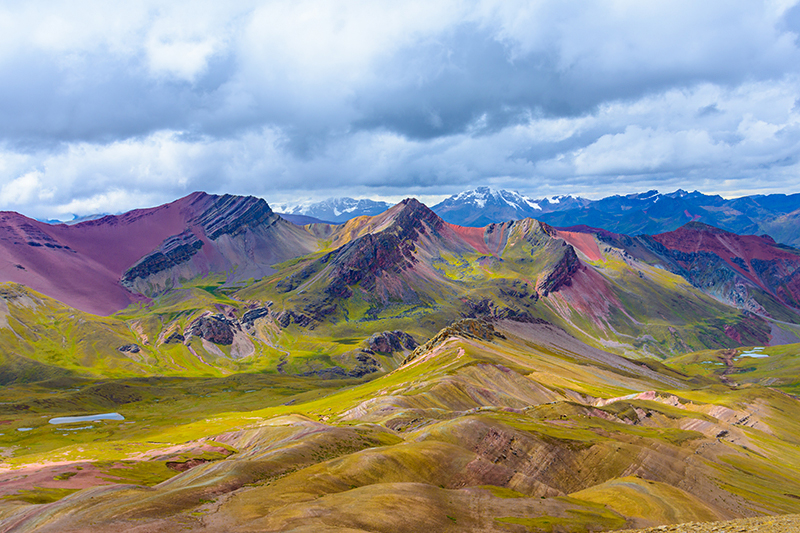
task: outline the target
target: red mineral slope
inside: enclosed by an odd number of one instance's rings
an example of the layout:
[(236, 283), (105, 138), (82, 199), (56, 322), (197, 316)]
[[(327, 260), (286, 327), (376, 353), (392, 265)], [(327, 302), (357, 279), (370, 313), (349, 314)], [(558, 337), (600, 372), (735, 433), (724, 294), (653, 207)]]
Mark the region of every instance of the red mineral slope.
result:
[(570, 244), (576, 249), (583, 253), (589, 261), (602, 261), (603, 257), (601, 253), (594, 235), (590, 233), (574, 231), (558, 230), (556, 235)]
[(120, 285), (119, 280), (125, 269), (155, 248), (171, 234), (179, 233), (194, 210), (202, 207), (210, 197), (201, 193), (195, 193), (175, 202), (155, 208), (132, 211), (118, 216), (109, 216), (71, 226), (46, 224), (12, 212), (0, 212), (0, 280), (20, 283), (79, 309), (98, 314), (110, 314), (141, 298)]
[(652, 239), (667, 249), (674, 260), (685, 269), (695, 271), (710, 263), (709, 258), (718, 257), (729, 269), (793, 307), (800, 308), (800, 254), (797, 250), (776, 244), (774, 240), (768, 236), (738, 235), (702, 223), (691, 222), (674, 231), (653, 236)]
[(144, 298), (141, 294), (158, 292), (163, 284), (170, 284), (180, 277), (186, 278), (206, 272), (229, 272), (237, 277), (265, 275), (274, 263), (307, 253), (316, 247), (316, 240), (306, 231), (279, 218), (264, 201), (252, 197), (218, 196), (197, 192), (171, 203), (153, 208), (136, 210), (117, 216), (110, 216), (70, 226), (46, 224), (12, 212), (0, 212), (0, 280), (20, 283), (83, 311), (108, 315)]

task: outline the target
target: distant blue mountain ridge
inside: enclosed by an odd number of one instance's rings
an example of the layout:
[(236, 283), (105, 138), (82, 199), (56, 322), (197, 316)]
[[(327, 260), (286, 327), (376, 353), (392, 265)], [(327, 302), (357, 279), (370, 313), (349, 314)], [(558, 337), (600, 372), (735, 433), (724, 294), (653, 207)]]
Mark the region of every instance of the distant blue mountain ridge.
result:
[[(430, 208), (447, 222), (464, 226), (480, 227), (488, 224), (533, 217), (556, 227), (587, 226), (627, 235), (656, 234), (674, 230), (688, 222), (698, 221), (740, 234), (767, 234), (778, 242), (796, 247), (800, 245), (800, 193), (790, 194), (753, 195), (730, 199), (719, 196), (681, 190), (663, 194), (656, 190), (626, 195), (615, 195), (596, 200), (567, 195), (534, 199), (513, 191), (480, 187), (451, 196)], [(278, 206), (277, 212), (285, 209), (285, 213), (336, 223), (341, 223), (358, 216), (379, 214), (391, 206), (386, 202), (344, 197), (295, 207)]]

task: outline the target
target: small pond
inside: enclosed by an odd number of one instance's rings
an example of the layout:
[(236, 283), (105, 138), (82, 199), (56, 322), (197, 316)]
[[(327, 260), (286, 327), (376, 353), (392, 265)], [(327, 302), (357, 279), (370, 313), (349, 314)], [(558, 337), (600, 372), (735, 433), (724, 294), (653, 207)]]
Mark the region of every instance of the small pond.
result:
[(761, 352), (766, 348), (762, 347), (755, 347), (750, 350), (740, 353), (740, 357), (764, 358), (770, 357), (769, 355)]
[(126, 419), (118, 413), (105, 413), (103, 414), (81, 416), (77, 416), (57, 417), (49, 420), (49, 424), (65, 424), (79, 422), (91, 422), (101, 420), (116, 420), (120, 421)]

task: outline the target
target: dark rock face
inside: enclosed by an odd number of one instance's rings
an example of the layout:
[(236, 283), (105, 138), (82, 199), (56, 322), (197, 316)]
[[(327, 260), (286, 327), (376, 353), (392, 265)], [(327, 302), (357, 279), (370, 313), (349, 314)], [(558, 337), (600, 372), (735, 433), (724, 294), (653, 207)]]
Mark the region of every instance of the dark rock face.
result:
[(747, 264), (742, 258), (738, 257), (731, 257), (730, 259), (732, 263), (733, 263), (740, 268), (746, 272), (750, 272), (750, 269)]
[(388, 233), (382, 233), (375, 235), (369, 234), (356, 240), (333, 252), (336, 256), (336, 268), (331, 276), (332, 280), (326, 291), (333, 298), (349, 298), (352, 294), (350, 287), (361, 282), (363, 287), (368, 291), (374, 287), (376, 278), (385, 272), (396, 274), (416, 263), (417, 259), (413, 256), (414, 246), (413, 241), (403, 241), (398, 234)]
[(398, 351), (415, 349), (418, 345), (411, 335), (400, 330), (396, 330), (373, 334), (367, 341), (369, 348), (375, 352), (383, 354), (389, 354)]
[(253, 197), (245, 197), (229, 195), (223, 195), (216, 200), (213, 205), (196, 219), (196, 223), (202, 226), (207, 237), (213, 241), (224, 235), (235, 236), (249, 229), (263, 225), (268, 226), (276, 222), (280, 217), (273, 212), (264, 200)]
[(126, 352), (131, 353), (136, 353), (140, 352), (140, 348), (138, 345), (134, 344), (128, 344), (121, 346), (117, 349), (121, 352), (126, 353)]
[(572, 276), (580, 269), (581, 264), (572, 246), (565, 243), (564, 253), (561, 259), (549, 270), (542, 275), (537, 282), (536, 287), (537, 292), (543, 297), (547, 296), (550, 293), (558, 291), (561, 288), (570, 284)]
[(297, 313), (291, 310), (287, 310), (280, 313), (276, 318), (276, 320), (280, 326), (280, 327), (285, 328), (291, 324), (295, 324), (302, 327), (306, 327), (312, 323), (312, 318), (305, 314), (301, 313)]
[(419, 262), (413, 254), (420, 237), (430, 232), (437, 233), (443, 228), (444, 222), (428, 208), (414, 199), (408, 199), (401, 202), (402, 206), (389, 227), (378, 233), (364, 235), (325, 255), (279, 286), (283, 290), (290, 291), (329, 264), (333, 266), (326, 292), (331, 299), (348, 298), (352, 295), (351, 286), (358, 284), (368, 292), (375, 288), (377, 279), (383, 274), (396, 275)]
[(185, 337), (181, 334), (179, 332), (175, 331), (166, 338), (164, 342), (166, 344), (176, 344), (185, 342)]
[(204, 243), (189, 229), (180, 234), (169, 238), (155, 251), (140, 260), (123, 274), (121, 281), (123, 285), (130, 288), (137, 278), (145, 279), (160, 272), (177, 266), (187, 261), (201, 249)]
[(234, 328), (239, 328), (239, 323), (229, 319), (222, 315), (216, 315), (204, 316), (194, 321), (188, 328), (189, 335), (196, 336), (220, 345), (232, 345), (234, 336)]
[(121, 278), (122, 284), (130, 289), (137, 279), (144, 279), (187, 262), (204, 246), (203, 235), (212, 242), (224, 235), (236, 236), (251, 228), (273, 225), (280, 217), (274, 213), (263, 199), (226, 195), (215, 198), (213, 203), (198, 216), (189, 221), (190, 228), (177, 235), (169, 237), (155, 250), (142, 258), (126, 271)]
[(462, 300), (468, 310), (461, 315), (467, 318), (474, 318), (486, 321), (499, 320), (505, 319), (518, 322), (535, 323), (547, 323), (547, 321), (531, 316), (528, 311), (511, 308), (512, 307), (499, 306), (489, 299), (485, 299), (477, 301), (469, 299)]
[(696, 287), (737, 307), (760, 314), (768, 314), (776, 312), (775, 308), (769, 311), (763, 306), (763, 297), (758, 296), (760, 292), (775, 298), (789, 308), (800, 309), (800, 258), (795, 250), (782, 245), (778, 245), (769, 237), (749, 235), (737, 235), (708, 225), (694, 222), (666, 234), (638, 237), (642, 242), (662, 259), (669, 270), (685, 278)]
[(751, 263), (755, 271), (767, 287), (774, 288), (776, 295), (789, 305), (796, 308), (800, 309), (800, 261), (794, 262), (780, 259), (768, 260), (753, 259)]
[(269, 307), (260, 307), (248, 311), (243, 314), (241, 321), (242, 325), (246, 327), (252, 327), (255, 321), (260, 318), (270, 315), (270, 311)]
[(356, 357), (358, 364), (354, 369), (349, 372), (349, 375), (353, 377), (360, 377), (380, 370), (377, 360), (369, 353), (365, 351), (361, 351)]

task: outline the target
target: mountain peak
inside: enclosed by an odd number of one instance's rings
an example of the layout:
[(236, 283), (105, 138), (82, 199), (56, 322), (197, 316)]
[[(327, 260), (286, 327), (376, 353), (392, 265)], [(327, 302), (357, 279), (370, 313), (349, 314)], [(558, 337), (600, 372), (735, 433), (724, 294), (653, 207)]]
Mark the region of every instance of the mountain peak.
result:
[(410, 227), (418, 225), (420, 222), (424, 222), (434, 230), (438, 230), (444, 225), (444, 221), (433, 211), (428, 207), (415, 198), (406, 198), (397, 204), (394, 208), (389, 210), (392, 214), (392, 219), (397, 226), (404, 227)]
[(364, 215), (374, 216), (384, 212), (390, 207), (389, 203), (367, 199), (356, 199), (348, 197), (334, 197), (322, 201), (297, 205), (285, 204), (277, 206), (279, 214), (300, 215), (330, 222), (339, 223)]
[(226, 194), (221, 196), (211, 195), (205, 196), (212, 200), (211, 205), (207, 206), (204, 211), (197, 216), (195, 222), (202, 226), (209, 239), (214, 240), (225, 234), (235, 235), (249, 227), (255, 227), (263, 224), (269, 226), (279, 218), (271, 209), (265, 200), (252, 196), (238, 196)]
[(434, 211), (439, 214), (448, 222), (463, 226), (482, 227), (492, 223), (534, 217), (543, 210), (539, 202), (513, 191), (503, 190), (496, 190), (489, 187), (479, 187), (449, 197), (433, 207)]
[(690, 221), (674, 231), (677, 232), (686, 232), (690, 231), (695, 232), (700, 232), (710, 234), (732, 234), (732, 233), (721, 228), (698, 221)]

